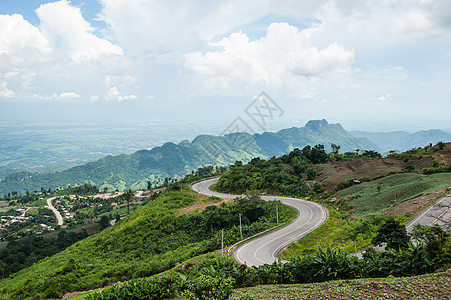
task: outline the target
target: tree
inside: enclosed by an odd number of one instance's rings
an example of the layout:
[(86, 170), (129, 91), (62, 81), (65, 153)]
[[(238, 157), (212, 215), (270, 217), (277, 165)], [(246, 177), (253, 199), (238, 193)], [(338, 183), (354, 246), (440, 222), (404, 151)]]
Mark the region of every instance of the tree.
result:
[(376, 186), (378, 187), (377, 188), (378, 194), (380, 194), (382, 187), (382, 185), (380, 184)]
[(317, 170), (312, 168), (308, 168), (310, 169), (307, 169), (307, 179), (310, 180), (314, 180), (316, 178), (317, 174)]
[(152, 190), (152, 186), (151, 181), (147, 181), (147, 190)]
[(373, 238), (372, 243), (375, 245), (382, 245), (383, 243), (387, 243), (387, 248), (399, 249), (399, 248), (403, 249), (407, 247), (410, 240), (406, 230), (405, 226), (400, 224), (399, 222), (392, 218), (390, 218), (380, 227), (377, 233), (376, 237)]
[(331, 154), (334, 155), (338, 155), (339, 153), (339, 149), (340, 151), (341, 147), (340, 145), (337, 145), (333, 143), (331, 145), (332, 150)]
[(319, 182), (315, 182), (313, 185), (312, 190), (317, 194), (319, 194), (323, 192), (324, 190), (322, 186)]
[(130, 201), (134, 196), (134, 191), (133, 193), (130, 189), (124, 193), (127, 203), (127, 209), (129, 215), (130, 212), (129, 205)]
[(381, 154), (376, 151), (370, 150), (364, 150), (363, 154), (362, 155), (366, 157), (375, 158), (380, 158), (382, 157)]
[(445, 231), (438, 225), (431, 226), (427, 226), (419, 224), (415, 224), (413, 228), (412, 236), (418, 241), (424, 243), (428, 254), (432, 259), (439, 257), (443, 255), (445, 251), (444, 251), (449, 235), (450, 234)]
[(107, 193), (108, 189), (108, 187), (104, 187), (103, 189), (104, 193)]
[(101, 218), (99, 223), (101, 228), (104, 229), (108, 227), (109, 225), (109, 220), (107, 216), (105, 215), (104, 214)]

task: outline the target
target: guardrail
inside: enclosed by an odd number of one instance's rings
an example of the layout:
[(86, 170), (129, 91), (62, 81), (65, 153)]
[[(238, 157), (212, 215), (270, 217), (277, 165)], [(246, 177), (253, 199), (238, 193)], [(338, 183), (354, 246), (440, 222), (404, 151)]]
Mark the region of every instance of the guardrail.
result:
[(284, 223), (283, 223), (276, 226), (261, 232), (249, 237), (244, 239), (240, 241), (239, 241), (228, 248), (230, 249), (227, 250), (227, 254), (235, 247), (247, 241), (256, 237), (264, 234), (275, 229), (284, 225), (286, 224)]

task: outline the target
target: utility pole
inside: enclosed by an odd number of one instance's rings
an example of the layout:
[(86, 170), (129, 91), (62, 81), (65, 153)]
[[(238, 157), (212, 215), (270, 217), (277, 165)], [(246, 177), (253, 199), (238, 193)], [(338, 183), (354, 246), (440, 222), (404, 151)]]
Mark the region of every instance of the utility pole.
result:
[(239, 215), (240, 232), (240, 237), (242, 238), (243, 237), (242, 234), (242, 225), (241, 212)]
[(221, 233), (221, 242), (222, 256), (224, 256), (224, 233), (222, 228)]
[(277, 225), (279, 223), (278, 210), (278, 202), (276, 205), (276, 211)]

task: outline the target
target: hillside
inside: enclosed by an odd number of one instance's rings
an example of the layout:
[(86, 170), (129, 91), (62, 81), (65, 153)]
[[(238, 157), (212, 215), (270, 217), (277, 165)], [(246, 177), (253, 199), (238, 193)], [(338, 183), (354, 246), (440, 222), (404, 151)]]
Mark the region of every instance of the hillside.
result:
[(303, 299), (447, 299), (445, 295), (450, 295), (451, 291), (451, 272), (443, 272), (441, 273), (431, 274), (419, 276), (399, 278), (385, 278), (331, 281), (323, 283), (288, 285), (264, 285), (236, 290), (230, 299), (294, 299), (298, 300)]
[(440, 141), (445, 142), (451, 142), (451, 134), (441, 130), (436, 129), (434, 130), (424, 130), (413, 133), (409, 133), (404, 131), (382, 132), (349, 131), (351, 134), (359, 138), (366, 138), (372, 142), (379, 146), (380, 150), (385, 152), (393, 150), (404, 151), (417, 147), (427, 145), (431, 143), (435, 144)]
[[(170, 269), (191, 258), (220, 249), (221, 245), (221, 229), (224, 233), (224, 245), (230, 245), (240, 240), (240, 235), (238, 213), (242, 215), (242, 229), (243, 237), (247, 237), (276, 225), (276, 218), (273, 213), (277, 204), (280, 222), (290, 222), (296, 215), (294, 210), (273, 201), (266, 202), (256, 197), (243, 198), (227, 205), (213, 205), (218, 203), (214, 203), (200, 211), (199, 207), (213, 199), (203, 197), (188, 190), (187, 184), (184, 183), (182, 191), (168, 191), (111, 227), (95, 235), (78, 242), (58, 254), (44, 259), (0, 281), (0, 299), (28, 299), (59, 298), (67, 292), (80, 291), (101, 287), (115, 282), (153, 275)], [(194, 212), (187, 208), (191, 206), (198, 208)]]
[(339, 124), (330, 124), (325, 120), (308, 121), (305, 127), (285, 129), (277, 132), (266, 132), (262, 134), (233, 133), (222, 136), (200, 135), (191, 142), (183, 141), (178, 144), (167, 143), (160, 147), (156, 147), (151, 150), (141, 150), (129, 155), (108, 156), (98, 160), (60, 172), (45, 174), (22, 172), (10, 174), (0, 181), (0, 194), (4, 194), (14, 191), (21, 193), (49, 188), (54, 189), (59, 186), (65, 187), (69, 185), (82, 184), (86, 182), (97, 185), (101, 189), (105, 187), (123, 190), (127, 188), (137, 189), (145, 187), (148, 181), (156, 182), (158, 178), (162, 179), (166, 177), (180, 176), (205, 165), (229, 165), (238, 160), (246, 162), (255, 157), (267, 158), (273, 156), (279, 156), (287, 153), (295, 148), (301, 148), (307, 145), (325, 144), (327, 150), (331, 143), (341, 145), (341, 151), (349, 151), (357, 149), (366, 149), (377, 150), (377, 146), (366, 139), (356, 138), (348, 132)]

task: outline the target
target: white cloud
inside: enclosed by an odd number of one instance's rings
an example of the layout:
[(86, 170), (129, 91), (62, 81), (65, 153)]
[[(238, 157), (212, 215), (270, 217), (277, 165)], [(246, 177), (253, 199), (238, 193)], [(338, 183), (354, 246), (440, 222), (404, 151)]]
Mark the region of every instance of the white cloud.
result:
[(150, 0), (101, 0), (103, 9), (99, 17), (108, 25), (107, 34), (113, 40), (117, 41), (126, 49), (128, 54), (135, 55), (149, 55), (153, 57), (165, 54), (181, 53), (185, 51), (192, 51), (206, 46), (208, 41), (223, 35), (233, 28), (257, 20), (274, 10), (274, 5), (271, 5), (272, 0), (248, 1), (244, 2), (239, 0), (201, 2), (195, 1), (184, 1), (175, 3), (170, 1)]
[(62, 49), (70, 52), (72, 59), (76, 62), (95, 60), (102, 55), (123, 55), (123, 50), (119, 47), (114, 45), (108, 40), (100, 38), (93, 34), (94, 30), (90, 25), (83, 17), (81, 13), (80, 8), (71, 6), (70, 1), (64, 0), (52, 3), (42, 4), (36, 11), (37, 14), (41, 21), (40, 26), (41, 31), (51, 43), (53, 47), (57, 48), (62, 47)]
[(0, 83), (0, 97), (10, 98), (15, 96), (15, 92), (7, 88), (7, 82), (5, 81), (1, 82)]
[(63, 99), (78, 98), (81, 96), (74, 92), (64, 92), (57, 96), (58, 99)]
[(36, 94), (34, 94), (30, 97), (33, 99), (39, 99), (48, 101), (55, 100), (59, 100), (70, 99), (79, 98), (80, 96), (80, 95), (74, 92), (65, 92), (58, 94), (59, 93), (55, 93), (49, 96), (43, 96)]
[(385, 102), (383, 101), (388, 101), (392, 99), (392, 95), (389, 93), (386, 94), (382, 96), (378, 96), (380, 97), (375, 98), (375, 100)]
[(308, 77), (338, 75), (342, 76), (347, 74), (354, 59), (354, 51), (345, 49), (336, 43), (332, 43), (320, 50), (309, 40), (315, 30), (309, 29), (300, 31), (295, 27), (285, 23), (271, 23), (267, 29), (266, 36), (254, 41), (250, 40), (247, 35), (241, 32), (234, 33), (216, 43), (211, 43), (212, 47), (219, 48), (215, 51), (210, 51), (204, 54), (197, 52), (189, 53), (186, 57), (185, 66), (190, 69), (209, 78), (210, 80), (214, 79), (213, 83), (227, 87), (231, 81), (261, 82), (272, 86), (281, 86), (284, 80), (290, 80), (293, 74)]
[(97, 101), (99, 98), (97, 95), (92, 95), (94, 96), (90, 96), (89, 99), (91, 102)]
[(137, 96), (133, 94), (124, 96), (120, 95), (120, 94), (117, 87), (115, 86), (113, 87), (111, 87), (104, 96), (105, 99), (108, 100), (115, 100), (120, 101), (136, 99), (138, 98)]
[(392, 21), (389, 28), (387, 30), (388, 33), (397, 36), (409, 37), (413, 37), (427, 35), (435, 35), (440, 33), (439, 27), (438, 29), (423, 11), (415, 10), (416, 11), (411, 11), (400, 17)]
[(47, 40), (38, 29), (25, 20), (24, 20), (22, 15), (15, 14), (11, 15), (0, 15), (0, 31), (1, 35), (0, 42), (0, 70), (6, 70), (13, 73), (16, 72), (15, 68), (28, 68), (37, 64), (41, 63), (45, 56), (51, 53), (51, 49), (48, 44)]

